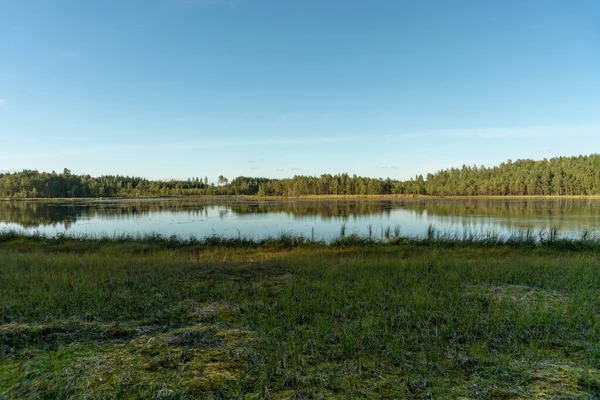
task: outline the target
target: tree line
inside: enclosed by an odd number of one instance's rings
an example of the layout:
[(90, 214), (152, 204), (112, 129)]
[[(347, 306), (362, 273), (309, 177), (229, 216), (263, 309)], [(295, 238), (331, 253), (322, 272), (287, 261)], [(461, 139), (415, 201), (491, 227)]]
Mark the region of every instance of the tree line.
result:
[(572, 195), (600, 195), (600, 154), (593, 154), (588, 156), (560, 157), (535, 161), (528, 159), (505, 162), (493, 167), (477, 166), (463, 166), (417, 176), (407, 181), (365, 177), (343, 173), (333, 175), (307, 176), (297, 175), (291, 178), (277, 179), (241, 176), (230, 180), (220, 175), (218, 185), (208, 183), (208, 179), (192, 178), (185, 180), (151, 180), (139, 177), (112, 175), (93, 177), (89, 175), (74, 175), (67, 168), (61, 173), (30, 170), (0, 174), (0, 198), (70, 198), (93, 197), (138, 197), (216, 195), (298, 196), (317, 195), (379, 195), (392, 194), (445, 196)]
[(197, 177), (184, 180), (171, 180), (167, 181), (151, 180), (139, 177), (114, 175), (95, 177), (88, 175), (75, 175), (65, 168), (62, 173), (50, 172), (39, 172), (35, 170), (24, 170), (19, 172), (0, 174), (0, 197), (17, 198), (67, 198), (130, 197), (204, 195), (205, 190), (208, 185), (206, 181)]

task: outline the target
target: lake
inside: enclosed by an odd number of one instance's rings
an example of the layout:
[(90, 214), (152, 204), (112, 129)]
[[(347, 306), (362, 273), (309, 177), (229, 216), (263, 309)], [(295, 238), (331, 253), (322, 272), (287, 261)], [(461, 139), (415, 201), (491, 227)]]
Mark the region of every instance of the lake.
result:
[(343, 225), (347, 235), (354, 233), (364, 236), (383, 237), (388, 227), (392, 235), (399, 232), (403, 236), (423, 236), (431, 224), (436, 230), (461, 234), (468, 232), (480, 233), (493, 232), (503, 235), (521, 229), (532, 228), (537, 231), (554, 226), (559, 227), (561, 234), (576, 237), (584, 230), (596, 230), (600, 225), (600, 199), (455, 199), (346, 199), (326, 200), (304, 199), (253, 199), (243, 198), (203, 199), (185, 199), (130, 199), (83, 201), (0, 201), (0, 230), (16, 230), (30, 233), (88, 235), (150, 234), (175, 235), (182, 237), (215, 235), (231, 237), (241, 235), (256, 238), (279, 235), (284, 232), (311, 238), (329, 240), (338, 236)]

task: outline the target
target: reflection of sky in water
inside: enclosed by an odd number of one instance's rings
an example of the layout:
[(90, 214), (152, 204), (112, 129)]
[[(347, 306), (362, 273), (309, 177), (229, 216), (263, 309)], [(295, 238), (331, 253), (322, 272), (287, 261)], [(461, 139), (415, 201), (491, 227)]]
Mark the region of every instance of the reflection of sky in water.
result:
[[(289, 202), (280, 211), (274, 202), (263, 206), (259, 213), (253, 213), (252, 206), (241, 211), (230, 204), (211, 204), (204, 201), (195, 208), (194, 203), (189, 201), (184, 207), (163, 200), (157, 209), (144, 209), (144, 205), (153, 204), (148, 200), (140, 203), (112, 201), (104, 203), (58, 204), (37, 203), (34, 209), (14, 209), (24, 218), (35, 211), (40, 220), (54, 212), (64, 212), (64, 217), (30, 226), (18, 223), (19, 218), (11, 218), (11, 211), (4, 209), (0, 229), (15, 229), (52, 235), (65, 232), (76, 235), (105, 235), (158, 233), (165, 236), (176, 235), (181, 237), (218, 235), (231, 237), (241, 235), (255, 238), (278, 235), (283, 232), (319, 239), (330, 239), (339, 236), (341, 225), (346, 224), (346, 234), (368, 235), (370, 225), (374, 237), (381, 237), (388, 227), (393, 234), (395, 227), (399, 226), (401, 235), (411, 236), (424, 235), (429, 225), (435, 225), (436, 230), (461, 235), (466, 232), (481, 234), (493, 232), (503, 235), (522, 228), (545, 229), (551, 226), (559, 226), (562, 234), (576, 235), (585, 229), (595, 230), (600, 222), (600, 201), (574, 203), (540, 202), (533, 208), (525, 202), (517, 200), (480, 203), (475, 202), (465, 203), (454, 200), (412, 203), (392, 203), (368, 209), (339, 208), (346, 215), (333, 215), (329, 212), (318, 213), (314, 201), (309, 204), (313, 208), (306, 216), (307, 204)], [(342, 204), (365, 204), (359, 200), (354, 203), (347, 201)], [(93, 207), (99, 204), (109, 206), (105, 209)], [(141, 210), (130, 208), (137, 203)], [(121, 209), (126, 209), (129, 213), (119, 214)], [(323, 209), (331, 205), (324, 201)]]

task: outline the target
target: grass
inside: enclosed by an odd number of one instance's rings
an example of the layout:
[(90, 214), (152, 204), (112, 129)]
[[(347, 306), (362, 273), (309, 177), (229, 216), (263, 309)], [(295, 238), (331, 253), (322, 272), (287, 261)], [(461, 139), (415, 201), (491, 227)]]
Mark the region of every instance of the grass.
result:
[(409, 239), (385, 231), (382, 239), (349, 235), (328, 244), (286, 234), (271, 239), (225, 238), (181, 239), (156, 236), (104, 238), (24, 236), (14, 232), (0, 233), (0, 397), (57, 399), (76, 398), (109, 399), (282, 398), (469, 398), (473, 399), (542, 398), (600, 398), (600, 243), (587, 232), (577, 239), (562, 239), (557, 231), (541, 232), (522, 231), (504, 239), (492, 234), (459, 237), (430, 228), (425, 237)]

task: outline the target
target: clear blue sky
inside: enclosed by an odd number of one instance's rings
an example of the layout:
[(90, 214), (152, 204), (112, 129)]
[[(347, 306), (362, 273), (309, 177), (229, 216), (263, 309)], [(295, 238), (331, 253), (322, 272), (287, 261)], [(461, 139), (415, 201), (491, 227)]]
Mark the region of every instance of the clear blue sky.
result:
[(401, 179), (461, 164), (495, 165), (508, 159), (549, 157), (600, 152), (600, 1), (456, 0), (433, 1), (423, 0), (100, 0), (0, 0), (0, 170), (60, 170), (68, 166), (74, 173), (139, 175), (154, 178), (208, 177), (245, 175), (274, 177), (344, 172)]

